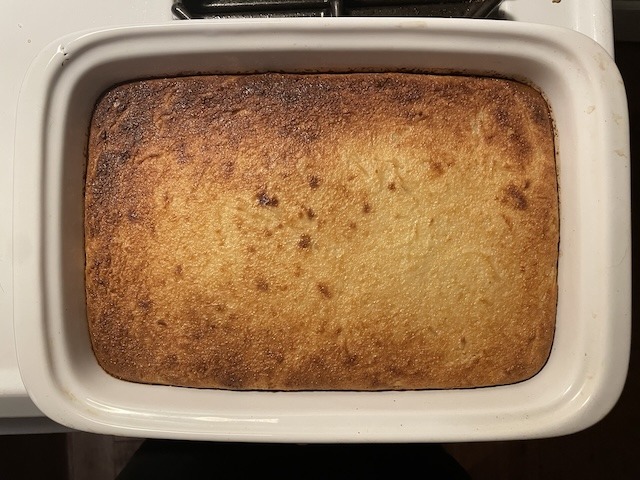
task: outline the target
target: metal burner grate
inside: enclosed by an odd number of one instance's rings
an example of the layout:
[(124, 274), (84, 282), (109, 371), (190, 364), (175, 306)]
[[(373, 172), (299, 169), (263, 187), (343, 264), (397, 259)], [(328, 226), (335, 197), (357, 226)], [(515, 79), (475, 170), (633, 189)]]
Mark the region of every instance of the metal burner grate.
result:
[(425, 0), (420, 1), (414, 0), (214, 0), (184, 0), (175, 2), (172, 6), (173, 15), (179, 19), (270, 17), (329, 17), (348, 16), (363, 17), (367, 16), (386, 17), (438, 17), (487, 18), (492, 16), (502, 0), (463, 0), (459, 1)]

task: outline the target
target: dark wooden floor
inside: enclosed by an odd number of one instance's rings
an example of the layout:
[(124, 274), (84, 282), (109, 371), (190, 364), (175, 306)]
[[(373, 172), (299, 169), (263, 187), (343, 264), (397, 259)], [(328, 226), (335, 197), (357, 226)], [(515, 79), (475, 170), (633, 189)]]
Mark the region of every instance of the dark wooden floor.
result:
[[(446, 444), (445, 448), (474, 480), (529, 479), (640, 479), (640, 343), (637, 339), (638, 320), (634, 311), (634, 331), (629, 375), (622, 397), (614, 409), (602, 422), (583, 432), (559, 438), (526, 441)], [(78, 433), (40, 435), (0, 436), (0, 479), (19, 479), (82, 480), (86, 479), (111, 480), (115, 478), (141, 444), (142, 440)], [(617, 43), (616, 48), (616, 59), (624, 77), (629, 100), (631, 119), (632, 159), (640, 157), (640, 43)], [(638, 238), (638, 169), (632, 166), (632, 202), (634, 238)], [(639, 256), (634, 254), (633, 263), (634, 278), (638, 270)], [(427, 470), (419, 472), (427, 478), (432, 478)], [(415, 466), (420, 469), (421, 459), (415, 458)], [(304, 472), (300, 472), (300, 477), (305, 478)]]

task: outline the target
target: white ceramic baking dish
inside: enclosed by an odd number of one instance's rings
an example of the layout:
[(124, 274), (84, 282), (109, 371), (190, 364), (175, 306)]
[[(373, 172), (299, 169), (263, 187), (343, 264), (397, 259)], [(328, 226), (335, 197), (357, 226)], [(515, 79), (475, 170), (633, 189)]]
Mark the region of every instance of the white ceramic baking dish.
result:
[[(502, 21), (431, 19), (299, 19), (264, 21), (207, 21), (102, 30), (72, 35), (49, 46), (35, 59), (21, 90), (16, 137), (14, 231), (15, 328), (20, 370), (28, 393), (39, 408), (52, 419), (75, 429), (130, 436), (245, 441), (327, 442), (340, 441), (454, 441), (527, 438), (562, 435), (588, 427), (603, 417), (617, 401), (626, 377), (630, 340), (630, 218), (628, 121), (624, 86), (612, 58), (591, 39), (566, 29)], [(559, 175), (561, 229), (557, 328), (550, 359), (539, 375), (516, 385), (453, 391), (365, 392), (232, 392), (134, 384), (112, 378), (98, 366), (91, 349), (85, 320), (83, 225), (83, 181), (88, 125), (94, 102), (105, 89), (124, 80), (198, 72), (233, 73), (264, 71), (364, 71), (447, 71), (504, 76), (524, 80), (540, 89), (549, 101), (556, 126)]]

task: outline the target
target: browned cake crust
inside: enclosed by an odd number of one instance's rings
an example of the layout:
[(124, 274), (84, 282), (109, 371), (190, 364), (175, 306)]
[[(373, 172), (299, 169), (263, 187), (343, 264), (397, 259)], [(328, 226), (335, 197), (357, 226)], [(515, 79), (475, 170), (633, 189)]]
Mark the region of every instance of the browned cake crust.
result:
[(113, 376), (130, 381), (198, 387), (282, 390), (366, 390), (476, 387), (516, 382), (535, 375), (547, 360), (553, 337), (557, 297), (558, 205), (552, 124), (545, 101), (533, 88), (502, 79), (410, 74), (345, 74), (299, 75), (262, 74), (241, 76), (206, 76), (139, 81), (113, 88), (99, 101), (91, 125), (86, 186), (86, 294), (90, 336), (98, 362)]

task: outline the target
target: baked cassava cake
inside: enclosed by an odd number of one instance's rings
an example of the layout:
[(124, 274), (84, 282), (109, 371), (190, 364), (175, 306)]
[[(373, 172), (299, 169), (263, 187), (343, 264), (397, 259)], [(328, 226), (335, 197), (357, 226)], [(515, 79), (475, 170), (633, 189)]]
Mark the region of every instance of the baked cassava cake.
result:
[(110, 374), (127, 381), (194, 387), (246, 390), (368, 390), (465, 388), (514, 383), (535, 375), (547, 361), (553, 338), (556, 312), (559, 224), (553, 129), (547, 104), (537, 91), (516, 81), (492, 78), (400, 73), (274, 74), (195, 76), (137, 81), (113, 87), (99, 99), (90, 125), (85, 206), (86, 294), (89, 334), (98, 363)]

